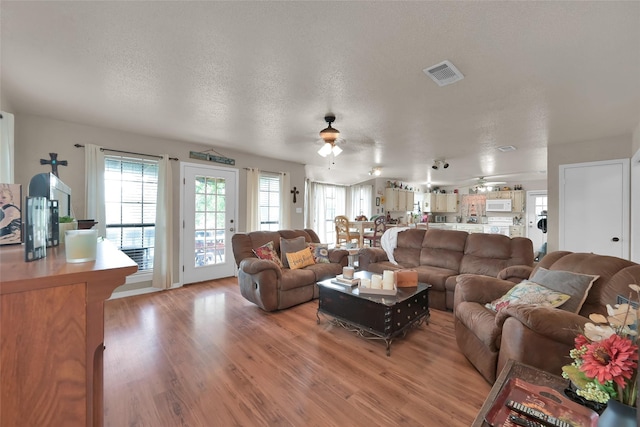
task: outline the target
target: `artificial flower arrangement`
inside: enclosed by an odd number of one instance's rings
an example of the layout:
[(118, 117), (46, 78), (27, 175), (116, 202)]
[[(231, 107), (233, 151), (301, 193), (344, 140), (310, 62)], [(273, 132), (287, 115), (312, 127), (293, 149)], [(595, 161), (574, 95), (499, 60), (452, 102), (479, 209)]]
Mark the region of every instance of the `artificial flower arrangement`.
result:
[[(570, 356), (573, 360), (572, 364), (563, 367), (563, 377), (571, 380), (578, 389), (576, 394), (590, 401), (606, 404), (611, 398), (634, 407), (638, 391), (637, 381), (638, 367), (638, 310), (629, 304), (621, 304), (613, 306), (607, 305), (607, 317), (599, 314), (590, 314), (589, 319), (594, 323), (586, 323), (583, 332), (575, 338), (575, 348), (570, 351)], [(634, 291), (640, 302), (640, 286), (630, 283), (631, 291), (629, 301)]]

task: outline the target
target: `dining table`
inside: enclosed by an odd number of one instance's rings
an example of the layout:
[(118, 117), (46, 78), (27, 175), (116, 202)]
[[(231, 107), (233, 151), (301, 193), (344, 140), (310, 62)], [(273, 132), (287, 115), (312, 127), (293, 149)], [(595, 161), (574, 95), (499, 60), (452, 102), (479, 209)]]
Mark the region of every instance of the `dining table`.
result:
[(374, 228), (374, 221), (349, 221), (348, 225), (350, 229), (355, 229), (359, 232), (359, 236), (358, 247), (361, 248), (363, 247), (364, 239), (364, 234), (365, 230)]

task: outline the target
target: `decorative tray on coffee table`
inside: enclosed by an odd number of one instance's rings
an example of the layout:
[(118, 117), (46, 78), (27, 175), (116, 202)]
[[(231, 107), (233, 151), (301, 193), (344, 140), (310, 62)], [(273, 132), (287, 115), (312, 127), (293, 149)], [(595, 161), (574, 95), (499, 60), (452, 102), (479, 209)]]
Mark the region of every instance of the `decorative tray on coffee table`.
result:
[[(509, 408), (507, 404), (513, 402), (529, 411), (540, 414), (551, 419), (555, 419), (557, 425), (575, 427), (597, 427), (599, 417), (596, 412), (569, 399), (551, 388), (532, 384), (518, 378), (511, 378), (496, 398), (493, 405), (484, 419), (492, 426), (496, 427), (500, 426), (509, 427), (517, 425), (508, 419), (510, 415), (523, 417), (522, 413)], [(536, 418), (529, 418), (525, 414), (525, 418), (536, 422)]]
[(357, 278), (348, 279), (343, 276), (344, 275), (339, 275), (332, 279), (331, 280), (332, 283), (347, 286), (355, 286), (359, 285), (361, 279)]
[(396, 295), (397, 293), (397, 287), (396, 289), (395, 285), (393, 289), (380, 289), (368, 288), (358, 287), (358, 290), (359, 294), (364, 295)]

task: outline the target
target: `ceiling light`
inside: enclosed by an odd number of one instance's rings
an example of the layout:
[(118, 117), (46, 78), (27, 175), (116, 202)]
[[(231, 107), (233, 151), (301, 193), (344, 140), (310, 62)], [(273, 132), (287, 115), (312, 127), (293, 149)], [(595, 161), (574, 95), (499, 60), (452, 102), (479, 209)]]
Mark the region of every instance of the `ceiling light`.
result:
[(335, 121), (335, 115), (329, 114), (324, 118), (328, 125), (326, 128), (320, 131), (319, 135), (325, 143), (318, 151), (318, 154), (324, 157), (328, 156), (330, 153), (337, 157), (343, 150), (338, 146), (337, 146), (335, 141), (339, 138), (340, 132), (336, 129), (331, 126), (331, 123)]
[(369, 175), (378, 176), (382, 175), (381, 174), (381, 168), (379, 167), (375, 167), (377, 168), (373, 168), (369, 173)]
[(503, 146), (497, 147), (498, 150), (502, 152), (504, 152), (515, 151), (517, 148), (515, 146), (511, 145), (506, 145), (508, 146)]
[(437, 170), (438, 170), (441, 165), (444, 169), (446, 169), (450, 166), (448, 162), (445, 161), (447, 160), (441, 159), (443, 160), (437, 159), (435, 161), (434, 159), (434, 164), (432, 165), (432, 169)]

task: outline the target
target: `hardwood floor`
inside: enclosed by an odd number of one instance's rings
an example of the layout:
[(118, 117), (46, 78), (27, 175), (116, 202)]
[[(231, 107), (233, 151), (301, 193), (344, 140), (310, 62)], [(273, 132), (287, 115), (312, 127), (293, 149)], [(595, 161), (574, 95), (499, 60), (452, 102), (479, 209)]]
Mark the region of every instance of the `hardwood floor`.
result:
[(431, 321), (391, 344), (391, 357), (386, 356), (384, 342), (363, 339), (331, 323), (322, 315), (320, 325), (316, 321), (317, 300), (279, 312), (267, 313), (242, 298), (235, 277), (186, 286), (173, 290), (105, 302), (104, 398), (106, 427), (137, 426), (369, 426), (470, 426), (491, 388), (457, 349), (451, 313), (431, 310)]

